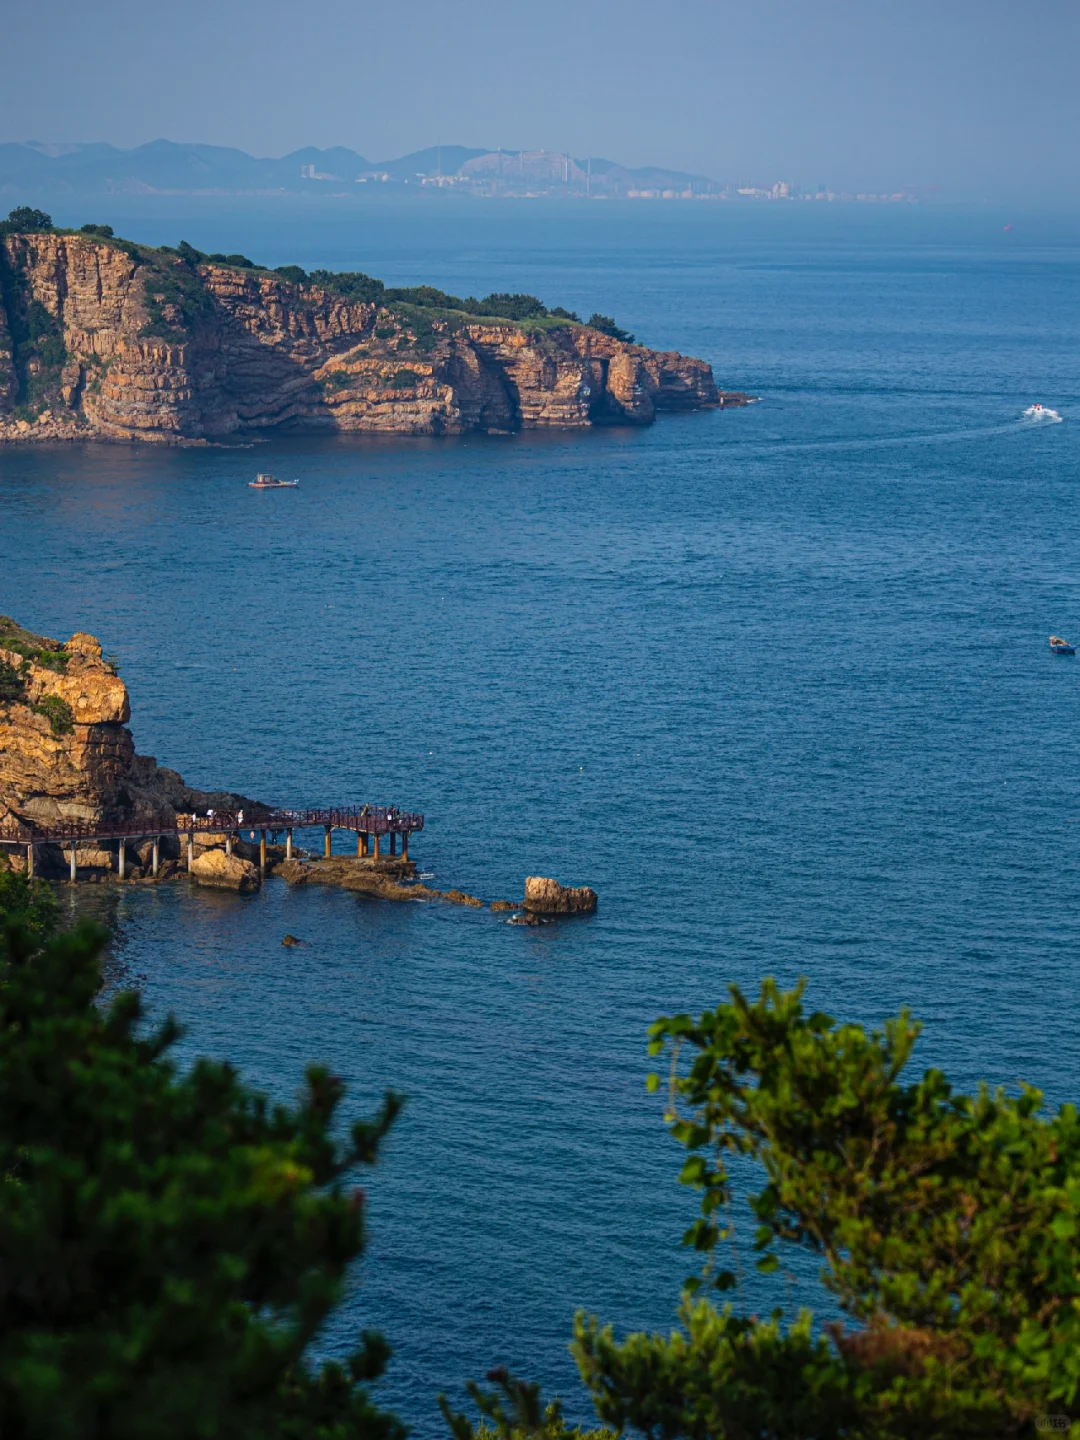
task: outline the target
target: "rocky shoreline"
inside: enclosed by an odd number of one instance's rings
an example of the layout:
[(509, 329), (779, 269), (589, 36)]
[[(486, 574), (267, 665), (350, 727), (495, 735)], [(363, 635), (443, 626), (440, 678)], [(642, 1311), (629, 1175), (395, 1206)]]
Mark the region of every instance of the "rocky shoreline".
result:
[(652, 423), (659, 413), (743, 406), (754, 397), (717, 388), (710, 366), (701, 359), (652, 350), (575, 320), (546, 315), (534, 321), (516, 321), (415, 305), (379, 303), (336, 292), (331, 282), (296, 281), (275, 273), (98, 236), (49, 230), (0, 235), (0, 442), (21, 443), (98, 440), (201, 444), (268, 434), (276, 429), (422, 436)]
[[(587, 888), (569, 889), (550, 879), (528, 877), (522, 902), (499, 899), (490, 903), (457, 889), (438, 890), (417, 880), (416, 862), (402, 857), (313, 856), (273, 843), (262, 845), (233, 832), (203, 828), (190, 834), (191, 866), (174, 831), (178, 816), (212, 817), (244, 810), (253, 818), (270, 812), (258, 802), (229, 791), (203, 791), (187, 785), (177, 773), (160, 766), (153, 757), (138, 755), (129, 729), (130, 701), (126, 687), (95, 637), (79, 631), (64, 643), (30, 632), (8, 617), (0, 616), (0, 830), (82, 827), (107, 832), (152, 816), (145, 829), (157, 838), (115, 840), (113, 850), (92, 839), (74, 844), (76, 867), (83, 882), (158, 883), (181, 880), (240, 893), (257, 891), (265, 875), (280, 874), (289, 885), (326, 884), (389, 901), (440, 900), (478, 910), (515, 913), (517, 923), (541, 923), (541, 917), (589, 913), (596, 908), (596, 893)], [(37, 875), (59, 880), (69, 876), (72, 846), (43, 841), (33, 847)], [(26, 848), (12, 841), (11, 849), (0, 844), (0, 869), (27, 870)], [(118, 866), (120, 846), (124, 857), (122, 878)]]

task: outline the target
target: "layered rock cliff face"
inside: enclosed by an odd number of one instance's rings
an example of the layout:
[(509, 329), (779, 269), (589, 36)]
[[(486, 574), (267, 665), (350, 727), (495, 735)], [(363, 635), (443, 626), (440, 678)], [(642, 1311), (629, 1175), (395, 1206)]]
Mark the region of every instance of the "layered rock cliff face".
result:
[(5, 617), (0, 617), (0, 823), (12, 816), (41, 828), (67, 821), (111, 822), (154, 813), (204, 812), (210, 807), (225, 809), (253, 803), (225, 792), (203, 792), (188, 787), (177, 773), (159, 766), (152, 757), (138, 756), (127, 723), (131, 712), (126, 687), (92, 635), (78, 633), (65, 644), (29, 633)]
[(185, 443), (288, 426), (320, 430), (430, 435), (652, 421), (659, 411), (698, 409), (745, 402), (746, 396), (719, 391), (705, 362), (622, 342), (586, 326), (480, 322), (358, 302), (311, 284), (296, 285), (270, 272), (187, 262), (177, 255), (80, 235), (29, 232), (0, 239), (0, 440), (99, 438)]

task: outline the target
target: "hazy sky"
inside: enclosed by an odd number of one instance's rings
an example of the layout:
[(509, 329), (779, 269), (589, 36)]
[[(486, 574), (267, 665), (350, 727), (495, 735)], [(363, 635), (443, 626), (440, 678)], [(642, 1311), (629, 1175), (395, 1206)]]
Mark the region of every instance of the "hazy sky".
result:
[(257, 154), (278, 155), (307, 144), (350, 146), (375, 161), (435, 143), (555, 149), (705, 172), (724, 181), (770, 182), (782, 178), (855, 190), (937, 183), (950, 197), (1080, 201), (1080, 3), (1076, 0), (686, 0), (547, 0), (417, 0), (373, 5), (369, 0), (180, 0), (54, 0), (37, 6), (13, 0), (3, 26), (0, 140), (106, 140), (125, 147), (159, 137), (234, 145)]

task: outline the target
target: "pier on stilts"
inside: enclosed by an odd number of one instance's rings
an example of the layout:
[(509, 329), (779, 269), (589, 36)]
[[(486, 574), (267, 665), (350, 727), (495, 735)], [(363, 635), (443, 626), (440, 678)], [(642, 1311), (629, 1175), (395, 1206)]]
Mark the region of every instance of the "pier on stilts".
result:
[(389, 856), (396, 858), (400, 838), (400, 861), (408, 862), (410, 836), (424, 829), (424, 816), (389, 806), (364, 805), (324, 809), (296, 809), (217, 811), (203, 815), (162, 813), (131, 817), (118, 822), (62, 822), (36, 826), (10, 816), (0, 823), (0, 847), (24, 851), (28, 875), (34, 875), (37, 847), (52, 845), (68, 850), (70, 882), (78, 881), (78, 847), (116, 848), (118, 879), (126, 879), (126, 845), (152, 841), (151, 874), (159, 876), (161, 840), (175, 837), (186, 850), (187, 868), (192, 869), (196, 835), (224, 836), (226, 853), (231, 853), (233, 841), (245, 831), (259, 838), (260, 874), (266, 874), (268, 834), (272, 841), (284, 833), (287, 860), (293, 856), (295, 831), (323, 830), (323, 858), (331, 857), (334, 831), (355, 833), (356, 856), (380, 861), (385, 843)]

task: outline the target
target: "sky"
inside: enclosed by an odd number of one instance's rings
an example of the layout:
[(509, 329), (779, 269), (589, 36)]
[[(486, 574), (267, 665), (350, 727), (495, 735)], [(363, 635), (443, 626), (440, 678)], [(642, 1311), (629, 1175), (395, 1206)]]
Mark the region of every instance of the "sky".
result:
[(156, 138), (233, 145), (257, 155), (280, 155), (306, 145), (346, 145), (376, 162), (433, 144), (541, 148), (700, 172), (725, 182), (763, 184), (781, 180), (859, 191), (934, 184), (949, 199), (1080, 203), (1080, 3), (1076, 0), (678, 0), (546, 0), (409, 0), (403, 4), (352, 0), (186, 0), (180, 5), (153, 0), (52, 0), (48, 5), (12, 4), (4, 20), (0, 140), (107, 141), (127, 148)]

